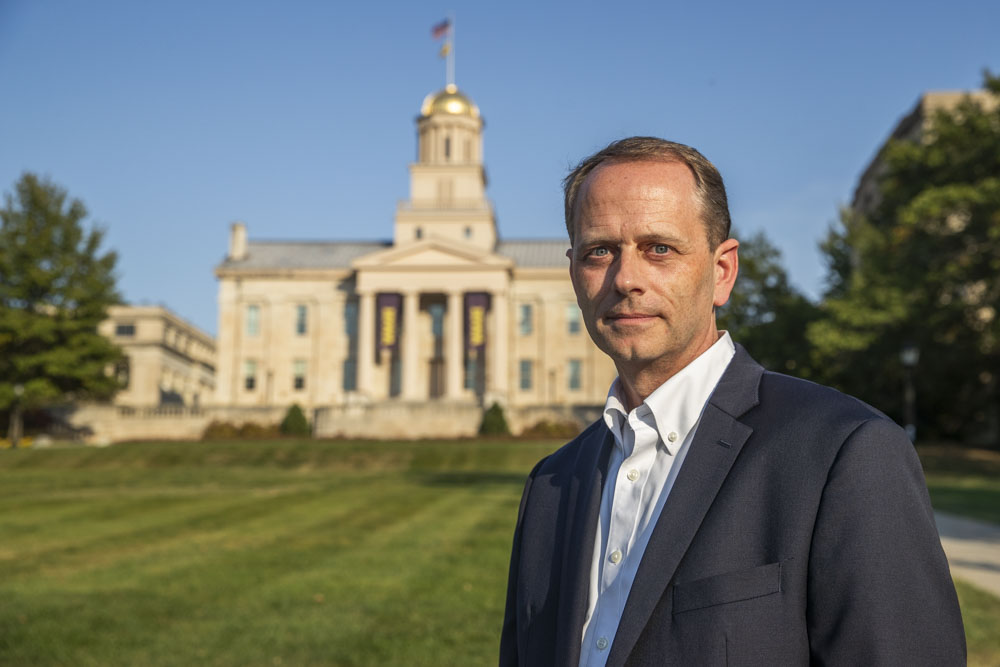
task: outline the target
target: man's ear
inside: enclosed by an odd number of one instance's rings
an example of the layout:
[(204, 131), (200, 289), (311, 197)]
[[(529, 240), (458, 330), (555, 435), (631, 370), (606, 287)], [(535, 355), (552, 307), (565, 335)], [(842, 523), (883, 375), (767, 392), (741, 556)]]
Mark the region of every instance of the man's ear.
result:
[(566, 256), (569, 260), (569, 264), (568, 269), (570, 279), (575, 291), (576, 287), (575, 278), (573, 267), (574, 267), (574, 259), (573, 248), (571, 247), (565, 252)]
[(714, 289), (714, 306), (719, 307), (723, 305), (728, 301), (738, 274), (738, 252), (739, 242), (735, 239), (728, 239), (719, 244), (714, 253), (715, 284)]

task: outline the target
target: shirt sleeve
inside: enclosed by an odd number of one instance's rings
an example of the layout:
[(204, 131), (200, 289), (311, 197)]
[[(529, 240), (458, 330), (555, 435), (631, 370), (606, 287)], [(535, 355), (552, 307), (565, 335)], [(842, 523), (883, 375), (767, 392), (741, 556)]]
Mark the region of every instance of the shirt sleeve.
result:
[(810, 552), (807, 609), (811, 662), (822, 665), (966, 665), (966, 650), (963, 626), (955, 590), (935, 524), (922, 470), (912, 444), (898, 426), (885, 418), (874, 418), (863, 423), (846, 438), (830, 469), (817, 514)]

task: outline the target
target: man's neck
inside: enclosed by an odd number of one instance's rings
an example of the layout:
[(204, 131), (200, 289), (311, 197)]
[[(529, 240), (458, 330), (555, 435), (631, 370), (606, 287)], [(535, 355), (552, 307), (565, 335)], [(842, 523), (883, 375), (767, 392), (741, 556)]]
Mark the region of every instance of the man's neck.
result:
[(635, 409), (654, 391), (683, 369), (716, 343), (723, 332), (717, 332), (704, 344), (696, 347), (682, 355), (661, 358), (651, 361), (636, 363), (625, 361), (615, 361), (619, 376), (620, 384), (628, 412)]

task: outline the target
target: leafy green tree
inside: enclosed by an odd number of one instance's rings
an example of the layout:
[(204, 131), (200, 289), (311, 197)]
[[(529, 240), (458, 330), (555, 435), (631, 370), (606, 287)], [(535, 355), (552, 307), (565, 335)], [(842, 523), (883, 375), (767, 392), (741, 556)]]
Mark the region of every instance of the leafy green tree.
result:
[(840, 227), (832, 230), (823, 246), (829, 265), (827, 298), (823, 302), (823, 316), (808, 333), (817, 353), (814, 362), (827, 373), (830, 381), (899, 417), (902, 412), (903, 369), (899, 353), (904, 344), (916, 344), (922, 352), (916, 374), (919, 420), (924, 432), (946, 437), (971, 438), (990, 432), (995, 439), (1000, 367), (1000, 143), (1000, 77), (984, 75), (990, 101), (967, 97), (953, 109), (936, 112), (924, 132), (914, 140), (891, 140), (880, 156), (883, 164), (878, 203), (868, 214), (843, 211)]
[(105, 318), (108, 306), (119, 302), (114, 273), (116, 254), (112, 251), (101, 253), (103, 232), (95, 227), (86, 232), (82, 223), (88, 213), (80, 200), (68, 199), (66, 191), (47, 180), (26, 172), (6, 196), (0, 215), (0, 409), (10, 410), (9, 437), (15, 444), (22, 432), (22, 411), (68, 400), (109, 398), (118, 388), (118, 381), (109, 370), (122, 359), (120, 351), (96, 331), (99, 322)]
[(279, 427), (280, 432), (285, 435), (304, 436), (310, 436), (311, 430), (308, 421), (301, 408), (298, 404), (293, 404), (289, 408)]
[(810, 349), (806, 334), (808, 325), (817, 318), (819, 311), (813, 303), (789, 284), (787, 274), (781, 263), (780, 251), (761, 232), (741, 242), (739, 249), (739, 274), (729, 302), (718, 311), (719, 327), (728, 330), (735, 341), (743, 345), (753, 357), (768, 369), (811, 378)]

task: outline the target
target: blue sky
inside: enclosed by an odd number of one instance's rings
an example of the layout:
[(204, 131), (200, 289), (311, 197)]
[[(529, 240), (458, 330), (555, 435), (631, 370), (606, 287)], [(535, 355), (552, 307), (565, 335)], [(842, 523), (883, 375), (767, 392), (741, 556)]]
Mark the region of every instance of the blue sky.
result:
[(107, 228), (107, 246), (119, 251), (119, 285), (127, 301), (165, 304), (210, 333), (217, 330), (217, 286), (212, 270), (226, 253), (229, 223), (244, 220), (253, 239), (389, 239), (396, 202), (408, 196), (408, 163), (415, 157), (415, 118), (424, 95), (443, 87), (445, 71), (429, 28), (451, 11), (456, 17), (456, 80), (486, 118), (485, 157), (500, 233), (505, 238), (564, 237), (559, 183), (571, 164), (615, 138), (649, 133), (694, 145), (718, 165), (727, 182), (735, 226), (743, 236), (763, 229), (779, 247), (794, 284), (814, 297), (821, 291), (824, 268), (816, 244), (852, 194), (858, 175), (895, 124), (925, 90), (978, 88), (983, 68), (1000, 71), (1000, 3), (962, 0), (947, 3), (911, 2), (602, 3), (372, 2), (95, 2), (0, 0), (0, 190), (8, 192), (25, 169), (46, 175), (87, 204), (93, 221)]

